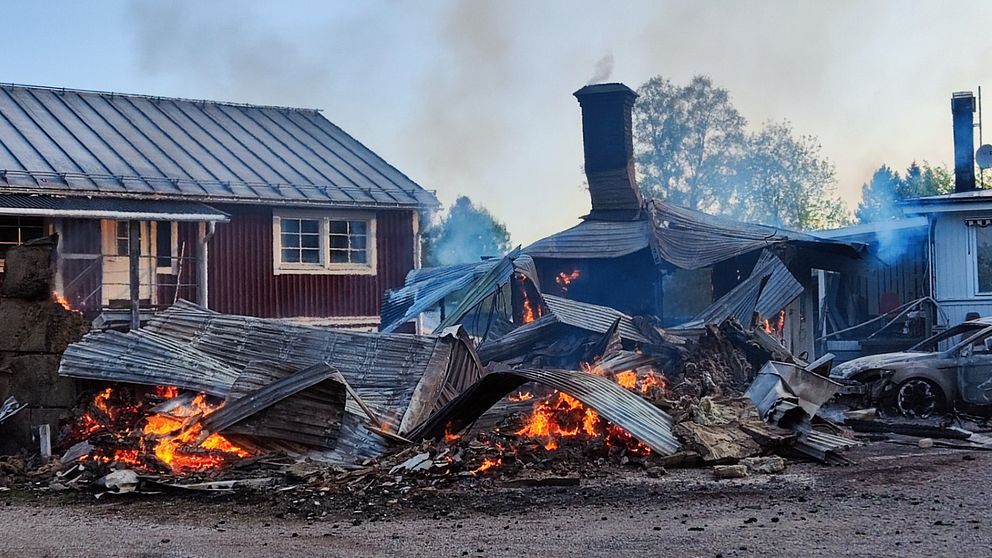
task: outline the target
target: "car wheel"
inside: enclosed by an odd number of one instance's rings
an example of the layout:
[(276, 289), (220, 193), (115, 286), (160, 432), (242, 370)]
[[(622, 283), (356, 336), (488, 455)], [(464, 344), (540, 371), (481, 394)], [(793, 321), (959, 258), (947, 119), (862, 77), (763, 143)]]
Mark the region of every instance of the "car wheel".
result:
[(903, 415), (908, 417), (925, 418), (942, 413), (945, 407), (945, 398), (941, 388), (931, 381), (923, 378), (911, 378), (901, 383), (897, 389), (894, 402), (897, 410)]

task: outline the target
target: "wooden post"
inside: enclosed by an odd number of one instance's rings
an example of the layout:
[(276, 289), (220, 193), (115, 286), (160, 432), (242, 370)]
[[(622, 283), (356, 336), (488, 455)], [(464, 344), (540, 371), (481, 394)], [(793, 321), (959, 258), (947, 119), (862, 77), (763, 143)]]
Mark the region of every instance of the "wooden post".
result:
[(56, 262), (55, 266), (55, 291), (66, 297), (64, 290), (64, 277), (63, 270), (64, 264), (62, 255), (63, 253), (63, 246), (65, 241), (63, 233), (64, 226), (63, 219), (59, 218), (53, 220), (53, 231), (58, 237), (58, 243), (56, 247), (55, 258)]
[(131, 330), (137, 330), (140, 326), (140, 256), (141, 252), (140, 235), (140, 221), (132, 220), (129, 223), (129, 276), (130, 298), (130, 326)]
[(197, 230), (196, 276), (196, 288), (197, 298), (196, 303), (206, 308), (209, 308), (208, 291), (208, 241), (212, 234), (212, 230), (208, 231), (208, 224), (199, 222)]
[(38, 426), (40, 456), (43, 462), (48, 462), (52, 456), (51, 435), (51, 429), (49, 424), (43, 424)]

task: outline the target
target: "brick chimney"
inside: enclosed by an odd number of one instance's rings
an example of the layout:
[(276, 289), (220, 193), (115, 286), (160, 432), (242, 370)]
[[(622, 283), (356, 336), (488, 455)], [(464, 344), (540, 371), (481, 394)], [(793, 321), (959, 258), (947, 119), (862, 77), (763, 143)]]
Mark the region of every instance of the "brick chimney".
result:
[(975, 106), (975, 98), (971, 91), (953, 93), (951, 102), (953, 126), (954, 162), (955, 192), (966, 192), (976, 190), (975, 173), (974, 118)]
[(593, 209), (587, 218), (606, 220), (631, 220), (638, 217), (643, 203), (635, 177), (632, 132), (632, 107), (637, 94), (628, 87), (619, 83), (588, 85), (573, 93), (581, 106), (582, 116), (585, 171), (588, 182)]

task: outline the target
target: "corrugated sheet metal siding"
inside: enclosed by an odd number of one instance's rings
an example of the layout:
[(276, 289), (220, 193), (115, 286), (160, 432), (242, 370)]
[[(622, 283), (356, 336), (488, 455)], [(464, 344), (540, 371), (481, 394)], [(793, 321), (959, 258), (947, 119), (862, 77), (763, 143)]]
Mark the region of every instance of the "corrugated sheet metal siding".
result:
[(413, 213), (409, 211), (380, 211), (376, 213), (377, 275), (273, 275), (272, 211), (270, 207), (226, 205), (219, 208), (232, 215), (231, 223), (219, 224), (209, 246), (209, 308), (220, 312), (274, 318), (292, 317), (377, 316), (385, 290), (402, 286), (405, 275), (413, 268), (414, 243), (412, 224)]

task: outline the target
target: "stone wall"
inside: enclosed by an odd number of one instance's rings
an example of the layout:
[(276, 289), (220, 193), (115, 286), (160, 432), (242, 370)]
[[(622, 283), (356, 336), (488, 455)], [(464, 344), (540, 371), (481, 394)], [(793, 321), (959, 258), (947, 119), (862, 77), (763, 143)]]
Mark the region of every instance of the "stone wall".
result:
[(76, 390), (74, 380), (59, 377), (57, 373), (61, 356), (67, 345), (81, 338), (90, 328), (82, 314), (65, 308), (53, 300), (54, 255), (58, 238), (54, 236), (30, 242), (12, 249), (6, 254), (3, 284), (0, 288), (0, 401), (11, 395), (27, 407), (0, 425), (0, 454), (17, 452), (23, 449), (37, 451), (36, 433), (38, 425), (49, 424), (55, 437), (75, 402)]

